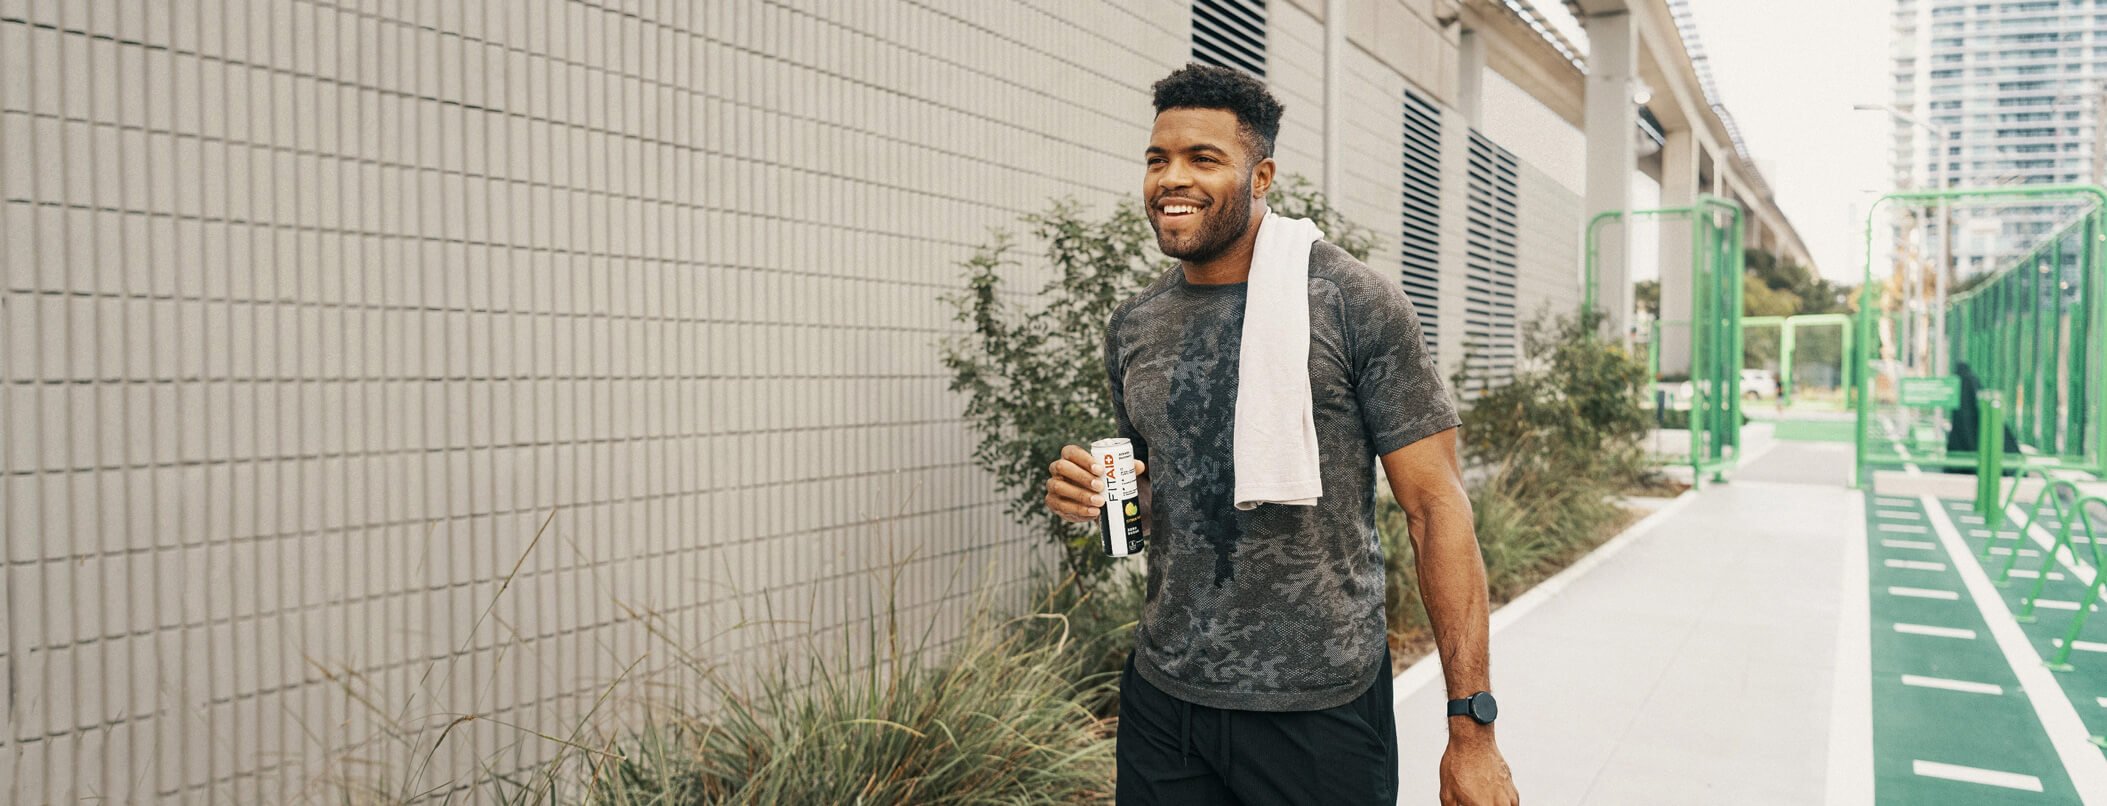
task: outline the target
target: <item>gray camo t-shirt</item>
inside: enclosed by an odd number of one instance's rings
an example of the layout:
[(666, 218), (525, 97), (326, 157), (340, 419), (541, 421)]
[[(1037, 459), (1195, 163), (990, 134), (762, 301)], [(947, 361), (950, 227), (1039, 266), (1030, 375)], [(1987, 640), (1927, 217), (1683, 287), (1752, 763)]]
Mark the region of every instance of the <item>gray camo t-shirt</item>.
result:
[(1313, 244), (1307, 289), (1311, 329), (1309, 366), (1324, 493), (1314, 508), (1268, 504), (1246, 511), (1234, 509), (1232, 443), (1246, 284), (1192, 285), (1176, 267), (1117, 309), (1109, 321), (1106, 359), (1120, 435), (1133, 441), (1137, 456), (1147, 462), (1152, 495), (1146, 600), (1136, 633), (1135, 669), (1151, 683), (1182, 700), (1211, 707), (1266, 711), (1317, 710), (1347, 703), (1385, 673), (1384, 568), (1374, 520), (1375, 458), (1460, 423), (1423, 341), (1419, 321), (1398, 280), (1383, 276), (1328, 242)]

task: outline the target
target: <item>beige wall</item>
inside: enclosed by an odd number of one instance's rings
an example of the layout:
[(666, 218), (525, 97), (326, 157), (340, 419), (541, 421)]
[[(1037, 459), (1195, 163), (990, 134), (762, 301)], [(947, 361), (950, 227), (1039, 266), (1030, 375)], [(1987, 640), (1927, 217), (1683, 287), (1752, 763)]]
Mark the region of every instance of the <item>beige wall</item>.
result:
[[(958, 285), (958, 262), (988, 231), (1060, 194), (1100, 203), (1133, 193), (1148, 116), (1146, 85), (1184, 59), (1189, 37), (1184, 3), (636, 2), (610, 7), (552, 0), (427, 4), (191, 0), (140, 5), (0, 2), (0, 247), (6, 258), (0, 377), (8, 730), (0, 739), (6, 802), (112, 801), (283, 802), (325, 775), (365, 773), (336, 757), (378, 734), (382, 721), (333, 683), (407, 716), (426, 746), (454, 712), (491, 717), (454, 730), (424, 786), (519, 744), (500, 766), (544, 756), (552, 747), (493, 722), (567, 728), (629, 663), (659, 646), (623, 608), (658, 610), (676, 633), (699, 640), (773, 600), (825, 642), (863, 611), (867, 568), (908, 552), (902, 617), (952, 630), (983, 566), (1014, 595), (1042, 548), (1008, 518), (979, 470), (933, 345), (956, 328), (936, 296)], [(398, 777), (421, 754), (383, 742), (369, 751)], [(731, 660), (763, 638), (743, 630), (700, 649)], [(526, 556), (502, 599), (497, 584)]]
[[(0, 800), (272, 802), (321, 793), (320, 778), (362, 772), (342, 759), (356, 749), (402, 773), (423, 750), (372, 741), (388, 721), (357, 698), (404, 716), (426, 746), (456, 713), (489, 716), (455, 729), (422, 786), (458, 777), (501, 750), (500, 767), (533, 761), (552, 747), (496, 723), (569, 727), (632, 660), (666, 647), (626, 614), (641, 608), (694, 641), (755, 615), (809, 619), (789, 635), (831, 643), (858, 632), (876, 565), (906, 555), (902, 617), (952, 633), (984, 568), (1011, 598), (1048, 551), (1006, 517), (972, 450), (934, 345), (958, 329), (941, 303), (973, 246), (1059, 195), (1102, 206), (1134, 196), (1149, 122), (1148, 85), (1190, 57), (1187, 2), (588, 2), (515, 0), (413, 5), (302, 0), (185, 0), (116, 13), (101, 5), (0, 0), (0, 443), (8, 725)], [(1404, 89), (1453, 105), (1456, 30), (1435, 25), (1445, 0), (1350, 1), (1339, 208), (1378, 235), (1372, 266), (1397, 270)], [(1270, 3), (1268, 81), (1289, 108), (1278, 148), (1284, 171), (1323, 177), (1324, 27), (1315, 1)], [(1520, 206), (1523, 309), (1572, 295), (1557, 271), (1578, 231), (1577, 200), (1543, 173), (1525, 170)], [(1445, 110), (1442, 325), (1461, 333), (1466, 130)], [(733, 662), (770, 648), (767, 633), (744, 629), (696, 649)], [(1025, 246), (1016, 303), (1046, 280)], [(1448, 338), (1440, 358), (1451, 371), (1464, 340)]]

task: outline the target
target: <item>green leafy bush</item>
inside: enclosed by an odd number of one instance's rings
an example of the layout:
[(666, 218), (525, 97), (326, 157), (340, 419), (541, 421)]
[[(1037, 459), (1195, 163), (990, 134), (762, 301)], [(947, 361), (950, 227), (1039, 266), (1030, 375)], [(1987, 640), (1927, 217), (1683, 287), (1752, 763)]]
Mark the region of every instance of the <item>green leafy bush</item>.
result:
[[(1615, 499), (1619, 490), (1648, 471), (1641, 444), (1649, 414), (1639, 403), (1647, 369), (1614, 344), (1593, 337), (1594, 316), (1539, 317), (1523, 329), (1527, 357), (1507, 384), (1478, 386), (1475, 398), (1462, 414), (1463, 455), (1477, 476), (1469, 491), (1491, 600), (1503, 603), (1560, 570), (1607, 538), (1626, 519)], [(1385, 544), (1388, 583), (1386, 616), (1394, 642), (1407, 647), (1425, 643), (1428, 622), (1419, 596), (1405, 514), (1385, 495), (1379, 511), (1379, 529)], [(1466, 389), (1472, 375), (1469, 357), (1452, 379), (1457, 389)]]
[(1554, 470), (1561, 474), (1585, 474), (1616, 482), (1632, 479), (1645, 468), (1640, 442), (1650, 424), (1641, 393), (1648, 369), (1615, 343), (1593, 337), (1599, 314), (1540, 316), (1523, 327), (1524, 360), (1506, 384), (1470, 389), (1472, 377), (1470, 356), (1451, 379), (1456, 387), (1477, 393), (1462, 415), (1464, 457), (1472, 463), (1492, 467), (1522, 466), (1509, 471), (1538, 477)]
[[(943, 297), (971, 332), (946, 340), (941, 347), (943, 365), (953, 374), (949, 389), (966, 395), (965, 419), (978, 437), (974, 460), (994, 476), (997, 487), (1008, 495), (1006, 511), (1063, 548), (1066, 565), (1085, 589), (1103, 577), (1111, 563), (1096, 547), (1095, 525), (1065, 523), (1043, 507), (1048, 466), (1067, 444), (1081, 444), (1115, 434), (1103, 352), (1105, 328), (1114, 309), (1175, 264), (1157, 252), (1153, 232), (1137, 202), (1120, 203), (1102, 218), (1091, 217), (1079, 203), (1067, 199), (1022, 219), (1034, 243), (1044, 244), (1043, 262), (1053, 273), (1032, 299), (1021, 299), (1004, 278), (1021, 266), (1012, 236), (999, 231), (965, 263), (965, 289)], [(1373, 234), (1345, 219), (1305, 179), (1284, 175), (1267, 201), (1282, 215), (1312, 218), (1334, 243), (1363, 260), (1376, 243)]]

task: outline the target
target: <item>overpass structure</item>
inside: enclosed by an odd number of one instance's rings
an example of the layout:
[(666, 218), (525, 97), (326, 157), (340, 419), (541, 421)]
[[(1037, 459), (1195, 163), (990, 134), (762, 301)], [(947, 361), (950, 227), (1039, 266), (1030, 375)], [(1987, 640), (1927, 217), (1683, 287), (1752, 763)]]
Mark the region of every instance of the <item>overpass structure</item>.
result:
[[(1521, 87), (1585, 134), (1585, 217), (1640, 207), (1684, 208), (1706, 194), (1730, 200), (1746, 209), (1744, 244), (1813, 268), (1815, 262), (1782, 210), (1712, 81), (1709, 62), (1685, 0), (1572, 0), (1557, 8), (1545, 0), (1469, 0), (1460, 6), (1465, 67), (1478, 60)], [(1693, 245), (1686, 229), (1663, 227), (1655, 244), (1633, 243), (1635, 230), (1607, 231), (1602, 236), (1598, 293), (1616, 331), (1628, 333), (1634, 259), (1650, 253), (1659, 257), (1663, 320), (1688, 320), (1692, 293), (1686, 268)], [(1636, 173), (1659, 185), (1656, 203), (1635, 203), (1632, 190)], [(1670, 350), (1663, 371), (1688, 366), (1687, 348)], [(1458, 103), (1467, 116), (1473, 114), (1474, 102), (1466, 89)], [(1577, 22), (1580, 41), (1569, 30)]]

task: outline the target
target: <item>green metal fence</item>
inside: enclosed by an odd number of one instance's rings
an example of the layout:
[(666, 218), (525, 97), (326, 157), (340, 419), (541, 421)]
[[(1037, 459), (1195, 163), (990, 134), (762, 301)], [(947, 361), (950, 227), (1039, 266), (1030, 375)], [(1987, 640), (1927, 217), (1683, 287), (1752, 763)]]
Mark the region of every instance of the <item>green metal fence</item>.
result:
[(2094, 468), (2101, 466), (2103, 409), (2107, 396), (2100, 388), (2099, 328), (2107, 295), (2101, 293), (2102, 211), (2097, 209), (2047, 237), (2039, 247), (1972, 290), (1955, 298), (1949, 308), (1949, 353), (1970, 366), (1984, 388), (2002, 391), (2009, 404), (2008, 419), (2021, 445), (2031, 449), (2034, 460), (2052, 459), (2064, 466)]
[(1596, 310), (1600, 229), (1607, 223), (1643, 218), (1686, 222), (1690, 228), (1691, 317), (1687, 320), (1657, 322), (1652, 350), (1657, 381), (1662, 333), (1686, 328), (1690, 345), (1689, 463), (1693, 471), (1693, 483), (1700, 483), (1709, 474), (1716, 479), (1738, 459), (1741, 421), (1742, 309), (1744, 214), (1736, 201), (1706, 194), (1688, 207), (1603, 212), (1591, 219), (1585, 233), (1584, 310)]
[[(1969, 469), (1978, 467), (1975, 444), (2002, 439), (2003, 429), (1976, 428), (1974, 444), (1964, 438), (1949, 451), (1947, 436), (1972, 400), (1910, 399), (1912, 389), (1934, 388), (1939, 381), (1958, 390), (1962, 364), (1979, 380), (1979, 389), (2001, 392), (2001, 414), (2022, 449), (2021, 455), (2004, 457), (2008, 467), (2046, 466), (2100, 472), (2107, 449), (2107, 378), (2098, 347), (2107, 313), (2107, 189), (2083, 185), (1915, 190), (1884, 195), (1868, 210), (1865, 235), (1866, 257), (1856, 329), (1853, 377), (1858, 387), (1857, 481), (1863, 486), (1876, 469), (1902, 467)], [(1923, 205), (1941, 201), (2022, 202), (2064, 201), (2091, 204), (2070, 224), (2044, 238), (2035, 249), (1947, 303), (1947, 346), (1952, 365), (1907, 370), (1898, 362), (1881, 360), (1879, 335), (1893, 321), (1881, 308), (1873, 271), (1873, 237), (1882, 202)]]

